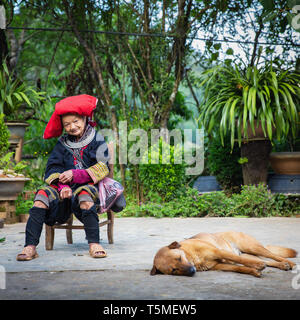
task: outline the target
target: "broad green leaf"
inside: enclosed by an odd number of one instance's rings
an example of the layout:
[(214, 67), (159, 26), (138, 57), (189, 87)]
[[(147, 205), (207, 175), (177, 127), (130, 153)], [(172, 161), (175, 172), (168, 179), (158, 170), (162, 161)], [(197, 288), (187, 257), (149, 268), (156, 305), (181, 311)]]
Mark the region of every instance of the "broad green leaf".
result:
[(19, 93), (16, 92), (12, 94), (21, 102), (23, 101), (23, 100)]
[(27, 96), (27, 95), (22, 92), (19, 92), (19, 93), (23, 98), (30, 107), (31, 105), (31, 104)]

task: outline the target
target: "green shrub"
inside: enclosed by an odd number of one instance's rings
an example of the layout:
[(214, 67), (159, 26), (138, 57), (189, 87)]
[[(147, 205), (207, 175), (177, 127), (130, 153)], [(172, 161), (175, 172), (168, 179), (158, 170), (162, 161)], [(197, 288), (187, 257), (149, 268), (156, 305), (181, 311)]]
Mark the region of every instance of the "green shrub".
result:
[(243, 186), (241, 193), (237, 193), (230, 196), (226, 195), (224, 191), (220, 191), (209, 193), (199, 195), (197, 190), (189, 187), (185, 192), (173, 200), (163, 203), (161, 197), (157, 194), (148, 202), (139, 206), (132, 203), (128, 203), (126, 208), (119, 214), (122, 216), (151, 217), (203, 217), (207, 216), (216, 217), (234, 217), (234, 216), (253, 217), (290, 216), (299, 213), (300, 203), (300, 196), (288, 196), (281, 194), (273, 194), (268, 190), (266, 186), (261, 184), (257, 186)]
[(210, 174), (215, 176), (220, 185), (225, 192), (231, 193), (240, 191), (240, 187), (243, 182), (242, 170), (242, 166), (238, 162), (240, 158), (240, 149), (236, 144), (231, 151), (230, 139), (228, 135), (225, 139), (224, 147), (222, 144), (221, 140), (218, 134), (210, 140), (208, 144), (207, 157), (207, 166)]
[(296, 195), (292, 195), (274, 194), (275, 201), (274, 205), (276, 209), (276, 211), (282, 213), (281, 215), (285, 215), (288, 216), (294, 214), (299, 214), (300, 212), (300, 196), (295, 194)]
[(30, 198), (28, 200), (24, 200), (23, 195), (24, 197), (23, 193), (20, 193), (15, 203), (16, 207), (16, 213), (17, 215), (21, 214), (25, 214), (30, 212), (28, 211), (32, 208), (34, 201), (34, 194), (32, 194)]
[(275, 198), (267, 188), (264, 184), (259, 184), (258, 186), (246, 185), (242, 186), (242, 190), (240, 194), (234, 194), (232, 197), (235, 204), (232, 214), (239, 214), (251, 217), (268, 216), (272, 215), (274, 212), (274, 206)]
[(25, 214), (29, 213), (29, 211), (33, 206), (34, 202), (31, 200), (25, 200), (27, 201), (23, 201), (16, 204), (16, 215)]
[(0, 168), (3, 169), (3, 174), (5, 174), (22, 175), (24, 170), (27, 166), (26, 162), (25, 161), (21, 161), (17, 163), (16, 164), (14, 160), (12, 160), (14, 152), (10, 152), (8, 154), (7, 152), (4, 156), (0, 157)]
[(45, 184), (44, 179), (44, 175), (45, 173), (48, 156), (47, 154), (42, 154), (40, 153), (38, 157), (39, 158), (29, 160), (27, 161), (28, 165), (25, 169), (25, 175), (31, 179), (31, 180), (26, 183), (25, 189), (28, 190), (35, 190), (41, 187)]
[(258, 217), (281, 216), (287, 216), (295, 214), (299, 211), (299, 201), (291, 201), (290, 197), (282, 194), (273, 194), (268, 190), (267, 186), (263, 184), (260, 184), (256, 186), (252, 185), (248, 186), (249, 185), (242, 186), (242, 190), (240, 194), (236, 194), (232, 195), (232, 200), (234, 205), (231, 210), (229, 214), (230, 216), (241, 215), (252, 217)]
[[(26, 129), (24, 140), (25, 140), (23, 149), (24, 154), (35, 155), (37, 154), (45, 156), (50, 154), (54, 147), (57, 142), (57, 138), (47, 139), (43, 139), (43, 135), (46, 125), (44, 122), (41, 121), (31, 120), (26, 121), (31, 125)], [(50, 118), (52, 109), (49, 108), (49, 104), (44, 103), (45, 109), (43, 108), (39, 117), (42, 119), (46, 120)]]
[(224, 217), (228, 215), (230, 211), (230, 209), (232, 205), (232, 201), (230, 197), (226, 196), (225, 192), (223, 191), (215, 191), (217, 192), (208, 193), (200, 195), (198, 198), (199, 205), (201, 210), (200, 212), (201, 216), (215, 216)]
[(122, 216), (130, 216), (134, 213), (135, 217), (144, 217), (148, 216), (161, 218), (162, 217), (201, 217), (209, 215), (212, 216), (226, 216), (228, 205), (231, 200), (226, 196), (224, 192), (216, 192), (199, 195), (197, 190), (192, 188), (187, 188), (185, 192), (178, 196), (180, 197), (164, 203), (157, 198), (153, 201), (148, 202), (139, 206), (130, 204), (122, 213)]
[[(156, 146), (151, 146), (150, 151), (145, 154), (143, 158), (143, 164), (139, 164), (139, 178), (143, 183), (144, 193), (149, 201), (149, 194), (158, 193), (161, 197), (162, 201), (168, 201), (177, 197), (184, 191), (187, 178), (185, 172), (185, 163), (176, 164), (174, 159), (178, 158), (182, 159), (182, 149), (168, 144), (161, 139), (160, 138), (158, 147)], [(169, 157), (163, 158), (163, 148), (170, 148), (170, 152)], [(158, 156), (158, 164), (151, 164), (151, 157), (155, 157)]]

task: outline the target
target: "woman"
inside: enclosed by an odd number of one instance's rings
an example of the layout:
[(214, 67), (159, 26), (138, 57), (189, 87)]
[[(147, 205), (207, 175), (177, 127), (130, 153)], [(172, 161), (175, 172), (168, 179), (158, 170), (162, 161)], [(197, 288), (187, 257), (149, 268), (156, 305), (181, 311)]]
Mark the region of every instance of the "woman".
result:
[[(54, 113), (46, 127), (44, 134), (45, 139), (61, 136), (49, 157), (45, 174), (45, 180), (47, 186), (37, 191), (26, 227), (24, 249), (17, 257), (17, 261), (28, 261), (39, 256), (36, 250), (42, 230), (43, 222), (50, 226), (56, 223), (65, 223), (72, 213), (83, 223), (90, 254), (94, 258), (103, 258), (108, 254), (100, 244), (99, 225), (97, 210), (97, 205), (99, 205), (98, 182), (108, 175), (109, 171), (108, 160), (109, 160), (108, 149), (103, 137), (97, 134), (94, 127), (95, 123), (91, 121), (92, 116), (97, 103), (97, 98), (87, 95), (67, 97), (56, 104)], [(122, 211), (126, 204), (123, 194), (117, 200), (111, 209), (116, 212)], [(66, 134), (61, 137), (64, 128)]]

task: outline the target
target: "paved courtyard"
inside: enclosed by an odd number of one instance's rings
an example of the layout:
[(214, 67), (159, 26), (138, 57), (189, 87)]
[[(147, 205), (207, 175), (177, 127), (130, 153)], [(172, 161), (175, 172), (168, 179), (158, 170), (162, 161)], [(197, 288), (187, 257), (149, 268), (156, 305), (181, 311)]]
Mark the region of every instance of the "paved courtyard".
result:
[[(28, 262), (18, 262), (15, 257), (22, 249), (24, 242), (25, 223), (6, 225), (0, 232), (0, 237), (6, 240), (0, 243), (0, 283), (5, 289), (0, 288), (0, 300), (115, 300), (271, 300), (300, 300), (300, 270), (283, 271), (269, 267), (263, 270), (263, 275), (260, 279), (249, 275), (219, 271), (199, 272), (193, 277), (184, 277), (160, 275), (150, 276), (153, 258), (159, 248), (176, 240), (182, 240), (200, 232), (216, 232), (232, 230), (245, 232), (255, 237), (263, 244), (274, 244), (291, 247), (300, 252), (300, 218), (274, 218), (115, 218), (115, 244), (108, 245), (105, 226), (101, 231), (102, 244), (109, 254), (106, 259), (93, 259), (89, 256), (83, 230), (73, 230), (74, 244), (68, 245), (66, 241), (65, 230), (56, 230), (54, 251), (46, 251), (44, 243), (44, 230), (38, 248), (39, 258)], [(300, 265), (300, 256), (291, 260)]]

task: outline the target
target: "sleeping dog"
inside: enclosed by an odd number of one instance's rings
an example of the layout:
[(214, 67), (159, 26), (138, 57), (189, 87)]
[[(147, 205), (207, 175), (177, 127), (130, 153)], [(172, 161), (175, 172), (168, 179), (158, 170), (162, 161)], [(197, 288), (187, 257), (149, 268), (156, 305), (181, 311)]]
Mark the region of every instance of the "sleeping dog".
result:
[[(175, 241), (168, 246), (163, 247), (156, 253), (150, 274), (154, 275), (159, 273), (171, 275), (179, 275), (192, 276), (197, 271), (217, 270), (230, 271), (249, 274), (257, 277), (261, 277), (261, 272), (266, 266), (278, 268), (282, 270), (291, 270), (296, 264), (286, 259), (296, 257), (297, 252), (293, 249), (276, 246), (267, 246), (265, 247), (254, 238), (242, 232), (228, 231), (229, 232), (209, 233), (200, 233), (179, 243)], [(265, 261), (258, 257), (265, 257), (273, 260)]]

